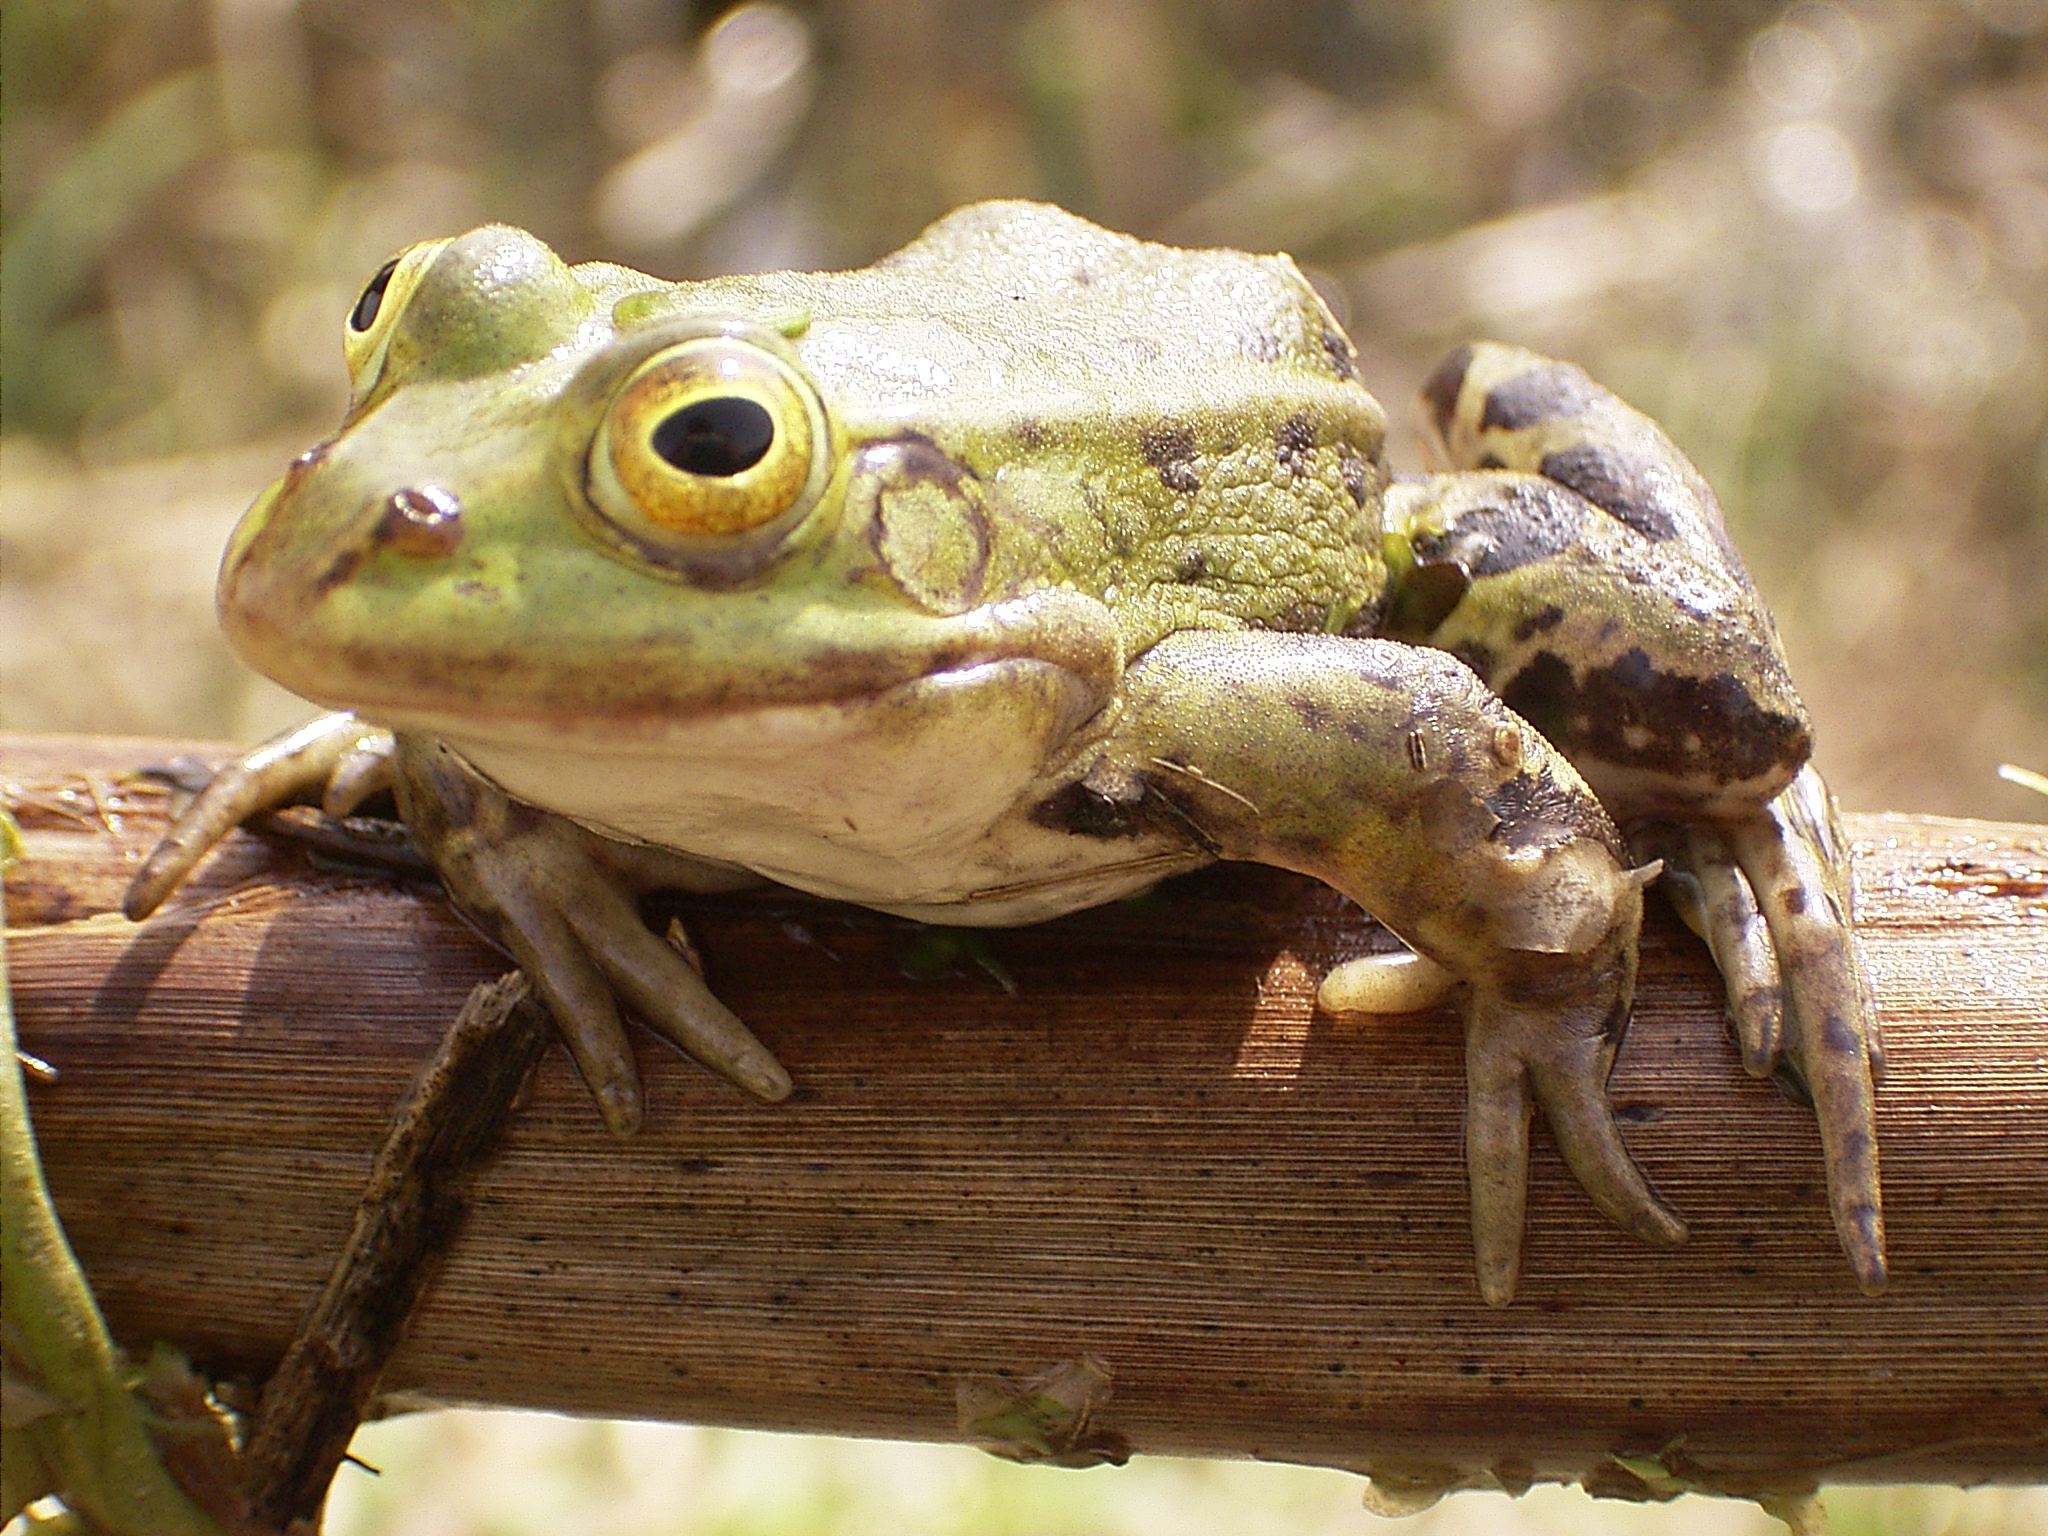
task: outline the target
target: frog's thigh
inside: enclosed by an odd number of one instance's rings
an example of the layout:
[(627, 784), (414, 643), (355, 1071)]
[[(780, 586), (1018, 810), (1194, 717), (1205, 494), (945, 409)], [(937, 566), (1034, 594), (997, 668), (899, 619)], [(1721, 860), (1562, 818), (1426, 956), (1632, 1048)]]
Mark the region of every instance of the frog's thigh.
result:
[(1736, 816), (1754, 810), (1785, 788), (1810, 752), (1810, 730), (1771, 622), (1728, 538), (1711, 488), (1660, 428), (1574, 367), (1514, 348), (1483, 344), (1454, 353), (1423, 393), (1424, 427), (1434, 461), (1457, 472), (1398, 487), (1390, 498), (1392, 523), (1414, 557), (1393, 599), (1394, 632), (1456, 653), (1573, 761), (1616, 815)]
[(1125, 678), (1125, 712), (1100, 771), (1144, 784), (1145, 796), (1222, 857), (1264, 862), (1313, 874), (1343, 891), (1466, 986), (1468, 1171), (1481, 1287), (1497, 1303), (1511, 1294), (1518, 1260), (1530, 1110), (1541, 1106), (1574, 1173), (1605, 1212), (1638, 1235), (1671, 1242), (1684, 1232), (1632, 1165), (1602, 1093), (1629, 1011), (1641, 891), (1616, 828), (1571, 766), (1452, 657), (1391, 642), (1235, 631), (1174, 635), (1138, 660)]

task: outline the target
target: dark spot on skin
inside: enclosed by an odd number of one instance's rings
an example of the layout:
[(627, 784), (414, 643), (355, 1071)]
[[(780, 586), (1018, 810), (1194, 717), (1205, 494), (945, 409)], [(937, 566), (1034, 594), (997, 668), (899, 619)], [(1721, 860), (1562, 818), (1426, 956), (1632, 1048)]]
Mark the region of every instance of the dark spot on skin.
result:
[(1829, 1013), (1824, 1016), (1820, 1033), (1823, 1048), (1833, 1055), (1853, 1056), (1859, 1053), (1862, 1040), (1846, 1019), (1841, 1014)]
[(1480, 455), (1475, 464), (1476, 468), (1482, 470), (1498, 470), (1506, 467), (1505, 462), (1492, 452), (1488, 451)]
[(1537, 634), (1547, 632), (1561, 622), (1564, 617), (1563, 609), (1555, 604), (1546, 606), (1518, 620), (1513, 630), (1513, 637), (1519, 641), (1525, 641)]
[(465, 578), (455, 583), (454, 589), (459, 596), (475, 601), (497, 601), (501, 594), (485, 582), (472, 578)]
[(1588, 444), (1553, 452), (1544, 456), (1538, 470), (1544, 477), (1567, 487), (1623, 524), (1650, 539), (1661, 542), (1673, 538), (1684, 512), (1682, 505), (1674, 505), (1681, 497), (1670, 473), (1658, 474), (1659, 464), (1618, 455), (1602, 447)]
[(1439, 428), (1447, 432), (1455, 412), (1457, 401), (1473, 355), (1473, 347), (1469, 344), (1459, 346), (1444, 358), (1422, 387), (1421, 394)]
[(1298, 413), (1281, 422), (1275, 433), (1275, 448), (1280, 467), (1291, 476), (1298, 477), (1312, 474), (1316, 435), (1314, 427), (1306, 415)]
[(1541, 480), (1517, 479), (1498, 486), (1498, 500), (1457, 513), (1454, 521), (1442, 533), (1423, 536), (1411, 541), (1418, 564), (1451, 563), (1475, 578), (1501, 574), (1558, 554), (1578, 544), (1586, 515), (1580, 500)]
[(1481, 679), (1490, 680), (1497, 666), (1497, 659), (1491, 649), (1476, 642), (1466, 641), (1449, 648), (1448, 653), (1468, 667)]
[(1094, 281), (1093, 273), (1086, 267), (1078, 267), (1071, 273), (1071, 279), (1077, 286), (1086, 287), (1091, 287)]
[(1288, 703), (1306, 727), (1312, 731), (1321, 731), (1329, 722), (1328, 713), (1319, 701), (1307, 694), (1295, 693), (1288, 696)]
[(1139, 444), (1143, 458), (1156, 468), (1163, 484), (1175, 492), (1188, 493), (1197, 489), (1200, 481), (1195, 465), (1196, 447), (1193, 431), (1185, 425), (1173, 424), (1145, 429), (1140, 433)]
[(1583, 414), (1606, 396), (1581, 370), (1566, 364), (1549, 363), (1508, 379), (1488, 392), (1480, 422), (1480, 430), (1516, 430), (1551, 420)]
[[(1811, 751), (1810, 735), (1804, 720), (1762, 708), (1739, 680), (1725, 671), (1705, 678), (1659, 671), (1644, 651), (1633, 647), (1608, 665), (1579, 674), (1554, 653), (1540, 652), (1498, 690), (1502, 699), (1573, 759), (1581, 755), (1683, 779), (1707, 778), (1724, 783), (1761, 779), (1804, 761)], [(1626, 736), (1633, 726), (1647, 738), (1632, 746)], [(1682, 738), (1696, 736), (1698, 745), (1688, 749)]]
[(1470, 579), (1462, 567), (1451, 561), (1427, 561), (1414, 566), (1388, 599), (1384, 632), (1388, 637), (1418, 642), (1426, 641), (1445, 621), (1469, 591)]
[(1545, 761), (1500, 785), (1484, 797), (1484, 803), (1501, 821), (1488, 840), (1510, 849), (1553, 846), (1577, 835), (1595, 837), (1621, 857), (1622, 850), (1605, 814), (1584, 789), (1558, 781), (1553, 764)]
[(1015, 426), (1015, 432), (1020, 442), (1028, 448), (1037, 449), (1043, 447), (1047, 441), (1049, 435), (1043, 423), (1034, 418), (1019, 419)]
[(1324, 329), (1321, 337), (1322, 345), (1333, 372), (1340, 379), (1353, 380), (1357, 377), (1354, 351), (1347, 338), (1334, 329)]
[(358, 547), (351, 547), (338, 554), (312, 585), (311, 594), (316, 599), (323, 597), (336, 587), (349, 580), (360, 567), (364, 557), (364, 551)]
[(1146, 824), (1143, 811), (1148, 789), (1143, 777), (1099, 764), (1083, 778), (1061, 787), (1032, 810), (1031, 821), (1044, 827), (1094, 839), (1119, 839), (1137, 836)]
[(1341, 480), (1354, 505), (1362, 509), (1366, 504), (1370, 491), (1369, 468), (1367, 458), (1349, 443), (1341, 443), (1338, 449)]
[(1175, 580), (1183, 584), (1197, 583), (1208, 575), (1209, 569), (1207, 553), (1197, 545), (1183, 552), (1176, 565)]
[(1794, 914), (1804, 914), (1807, 904), (1806, 892), (1802, 889), (1795, 887), (1785, 893), (1782, 899), (1786, 910)]

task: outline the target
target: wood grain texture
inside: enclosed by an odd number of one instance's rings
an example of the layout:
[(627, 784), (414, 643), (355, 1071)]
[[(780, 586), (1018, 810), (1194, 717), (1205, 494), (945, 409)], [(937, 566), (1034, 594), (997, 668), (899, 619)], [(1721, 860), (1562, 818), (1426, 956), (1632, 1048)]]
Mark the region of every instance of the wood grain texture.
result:
[[(1268, 1457), (1392, 1471), (1584, 1476), (1596, 1490), (1639, 1492), (1612, 1453), (1655, 1454), (1722, 1489), (1824, 1481), (2043, 1479), (2048, 1461), (2048, 827), (1855, 816), (1862, 938), (1883, 1007), (1891, 1067), (1879, 1101), (1893, 1284), (1883, 1299), (1860, 1298), (1830, 1234), (1812, 1118), (1740, 1071), (1703, 950), (1662, 912), (1649, 926), (1635, 1021), (1611, 1089), (1637, 1157), (1693, 1225), (1688, 1247), (1659, 1254), (1609, 1228), (1571, 1182), (1539, 1128), (1521, 1293), (1507, 1310), (1485, 1308), (1472, 1280), (1460, 1156), (1461, 1042), (1449, 1012), (1345, 1023), (1313, 1011), (1314, 978), (1375, 940), (1370, 924), (1312, 881), (1238, 866), (1187, 878), (1152, 899), (990, 937), (1015, 993), (978, 971), (915, 981), (901, 967), (920, 930), (898, 920), (783, 895), (685, 904), (712, 981), (797, 1076), (792, 1103), (757, 1105), (643, 1034), (648, 1125), (628, 1143), (608, 1138), (561, 1051), (553, 1051), (384, 1384), (444, 1398), (787, 1429), (951, 1439), (962, 1377), (1033, 1373), (1088, 1354), (1114, 1373), (1106, 1422), (1140, 1451)], [(158, 917), (138, 927), (106, 914), (161, 823), (163, 794), (121, 778), (174, 743), (14, 738), (0, 760), (29, 854), (9, 878), (10, 958), (24, 1044), (61, 1074), (30, 1091), (56, 1201), (118, 1336), (175, 1341), (216, 1372), (264, 1374), (325, 1275), (392, 1107), (471, 986), (503, 967), (432, 895), (240, 836)]]

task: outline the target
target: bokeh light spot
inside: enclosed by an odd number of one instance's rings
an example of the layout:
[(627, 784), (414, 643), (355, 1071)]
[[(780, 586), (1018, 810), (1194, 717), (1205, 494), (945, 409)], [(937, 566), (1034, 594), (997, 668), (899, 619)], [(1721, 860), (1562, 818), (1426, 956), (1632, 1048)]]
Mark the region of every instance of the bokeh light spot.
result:
[(1826, 123), (1806, 121), (1769, 129), (1758, 136), (1758, 169), (1767, 192), (1783, 205), (1802, 214), (1834, 211), (1849, 203), (1856, 193), (1860, 172), (1856, 149), (1841, 131)]

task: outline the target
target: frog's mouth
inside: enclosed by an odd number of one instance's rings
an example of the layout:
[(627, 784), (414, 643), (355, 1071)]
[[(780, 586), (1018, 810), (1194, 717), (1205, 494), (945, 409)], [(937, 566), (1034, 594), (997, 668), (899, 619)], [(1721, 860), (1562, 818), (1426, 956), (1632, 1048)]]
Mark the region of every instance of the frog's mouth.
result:
[[(842, 708), (883, 699), (897, 689), (1003, 662), (1032, 662), (1068, 679), (1090, 714), (1112, 695), (1124, 662), (1115, 620), (1096, 599), (1053, 587), (944, 617), (894, 604), (787, 600), (772, 593), (695, 594), (687, 605), (649, 601), (641, 588), (587, 591), (574, 579), (538, 590), (532, 580), (484, 581), (455, 575), (412, 590), (365, 580), (326, 581), (316, 560), (266, 558), (262, 533), (233, 545), (220, 579), (219, 606), (224, 634), (240, 659), (304, 698), (404, 731), (509, 745), (545, 741), (664, 753), (716, 721), (787, 708)], [(588, 564), (583, 573), (608, 574), (609, 566)]]

